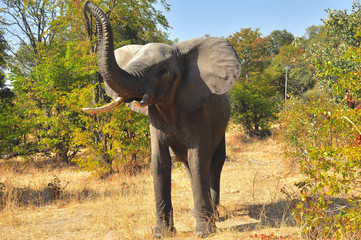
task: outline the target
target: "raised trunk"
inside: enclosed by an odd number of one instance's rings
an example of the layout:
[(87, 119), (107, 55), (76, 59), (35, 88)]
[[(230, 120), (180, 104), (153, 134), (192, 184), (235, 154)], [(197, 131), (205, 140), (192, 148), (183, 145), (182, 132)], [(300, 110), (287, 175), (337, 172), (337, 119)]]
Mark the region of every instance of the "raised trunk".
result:
[(124, 70), (119, 67), (115, 59), (114, 52), (113, 35), (111, 27), (109, 20), (102, 10), (92, 3), (88, 1), (84, 4), (84, 10), (90, 13), (95, 19), (97, 28), (99, 45), (98, 50), (98, 59), (99, 71), (102, 76), (104, 80), (109, 86), (112, 90), (119, 94), (125, 101), (129, 101), (130, 99), (139, 98), (143, 97), (144, 91), (141, 90), (143, 85), (140, 80), (140, 79), (131, 74)]

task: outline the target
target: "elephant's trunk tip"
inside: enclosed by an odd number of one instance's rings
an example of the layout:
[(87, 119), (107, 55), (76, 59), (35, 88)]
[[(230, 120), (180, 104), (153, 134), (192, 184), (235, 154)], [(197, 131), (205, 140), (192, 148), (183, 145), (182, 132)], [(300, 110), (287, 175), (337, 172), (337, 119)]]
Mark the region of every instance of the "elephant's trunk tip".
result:
[(93, 5), (95, 5), (90, 1), (89, 0), (87, 1), (83, 4), (83, 11), (90, 11), (90, 6)]
[(88, 1), (85, 2), (83, 6), (85, 8), (87, 5), (91, 3), (92, 2), (88, 0)]

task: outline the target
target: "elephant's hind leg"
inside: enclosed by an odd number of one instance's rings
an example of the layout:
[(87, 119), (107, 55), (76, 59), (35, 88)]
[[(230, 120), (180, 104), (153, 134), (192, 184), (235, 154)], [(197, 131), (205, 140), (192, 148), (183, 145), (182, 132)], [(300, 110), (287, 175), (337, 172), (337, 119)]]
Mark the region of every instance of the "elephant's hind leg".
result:
[(211, 188), (211, 197), (215, 210), (219, 204), (220, 198), (220, 181), (221, 173), (225, 160), (226, 156), (225, 141), (225, 137), (224, 135), (214, 154), (212, 158), (211, 166), (210, 168)]

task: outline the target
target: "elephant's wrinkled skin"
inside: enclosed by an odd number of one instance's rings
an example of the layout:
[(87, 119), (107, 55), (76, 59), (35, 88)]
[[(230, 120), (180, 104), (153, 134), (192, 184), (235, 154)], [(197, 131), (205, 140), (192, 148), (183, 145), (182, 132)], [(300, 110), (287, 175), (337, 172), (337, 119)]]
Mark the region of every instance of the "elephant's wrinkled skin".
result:
[[(95, 18), (99, 37), (98, 63), (100, 72), (106, 84), (106, 91), (112, 98), (128, 104), (133, 110), (148, 114), (150, 124), (152, 161), (157, 221), (155, 232), (157, 237), (167, 236), (175, 231), (173, 220), (173, 209), (171, 201), (171, 164), (170, 149), (175, 153), (177, 161), (183, 162), (190, 176), (194, 201), (194, 211), (197, 221), (196, 230), (197, 236), (204, 236), (214, 231), (215, 227), (213, 214), (219, 202), (220, 175), (225, 159), (225, 130), (230, 114), (230, 105), (226, 94), (240, 75), (240, 63), (232, 47), (227, 41), (217, 38), (200, 38), (178, 43), (172, 46), (158, 43), (152, 43), (145, 45), (130, 45), (114, 50), (112, 30), (108, 19), (100, 9), (90, 2), (86, 2), (83, 9), (88, 12)], [(98, 112), (92, 108), (87, 112)]]

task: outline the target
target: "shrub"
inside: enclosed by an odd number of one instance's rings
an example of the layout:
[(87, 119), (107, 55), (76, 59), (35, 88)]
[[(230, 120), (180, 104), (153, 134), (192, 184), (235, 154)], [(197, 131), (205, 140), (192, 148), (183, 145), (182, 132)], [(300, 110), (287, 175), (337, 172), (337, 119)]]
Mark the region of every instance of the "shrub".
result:
[(265, 80), (259, 80), (250, 82), (242, 81), (238, 81), (232, 89), (229, 94), (232, 110), (232, 118), (238, 123), (242, 124), (246, 133), (252, 135), (256, 134), (257, 135), (267, 132), (269, 128), (269, 122), (276, 119), (276, 113), (278, 110), (278, 103), (276, 95), (276, 88), (272, 86)]
[(74, 160), (82, 169), (92, 172), (97, 175), (101, 175), (108, 174), (121, 169), (129, 172), (133, 172), (142, 166), (148, 164), (150, 146), (148, 121), (146, 117), (140, 114), (134, 112), (123, 105), (110, 112), (94, 115), (82, 114), (82, 120), (84, 123), (84, 128), (76, 133), (74, 144), (79, 145), (84, 147), (83, 154), (79, 154)]
[(296, 184), (300, 188), (301, 199), (293, 210), (293, 214), (302, 227), (305, 236), (311, 238), (324, 239), (356, 236), (361, 233), (361, 211), (360, 206), (361, 198), (360, 194), (361, 182), (361, 133), (358, 128), (361, 123), (361, 111), (347, 108), (343, 105), (326, 99), (315, 99), (304, 103), (296, 100), (288, 101), (279, 115), (279, 119), (281, 126), (280, 137), (285, 143), (285, 153), (290, 157), (298, 161), (301, 170), (306, 176), (305, 180)]

